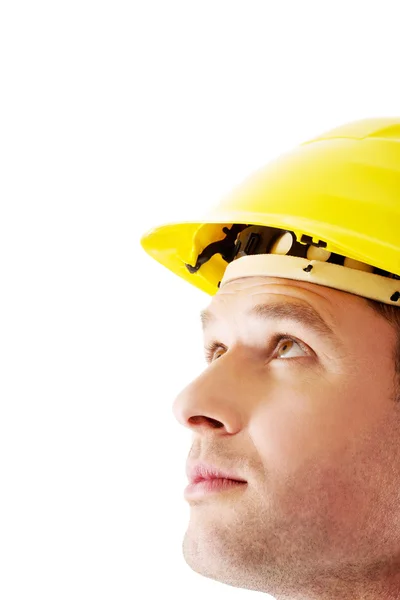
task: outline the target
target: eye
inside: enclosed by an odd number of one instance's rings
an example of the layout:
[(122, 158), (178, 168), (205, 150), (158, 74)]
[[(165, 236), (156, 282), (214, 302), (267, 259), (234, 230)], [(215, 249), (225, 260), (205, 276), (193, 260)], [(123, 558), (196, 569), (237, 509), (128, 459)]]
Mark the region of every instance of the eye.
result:
[[(302, 356), (308, 355), (309, 353), (306, 348), (306, 346), (299, 341), (287, 336), (279, 335), (274, 339), (272, 341), (272, 348), (277, 348), (274, 357), (285, 360)], [(206, 362), (209, 364), (216, 359), (221, 357), (228, 349), (220, 343), (216, 342), (211, 342), (205, 349)]]
[(220, 344), (216, 342), (213, 342), (205, 348), (205, 352), (206, 360), (207, 363), (211, 363), (217, 356), (218, 359), (221, 355), (218, 356), (218, 353), (226, 350), (226, 348)]
[(282, 337), (278, 340), (279, 346), (276, 353), (277, 357), (281, 359), (294, 358), (298, 356), (303, 356), (307, 353), (305, 349), (301, 343), (291, 338), (286, 337)]

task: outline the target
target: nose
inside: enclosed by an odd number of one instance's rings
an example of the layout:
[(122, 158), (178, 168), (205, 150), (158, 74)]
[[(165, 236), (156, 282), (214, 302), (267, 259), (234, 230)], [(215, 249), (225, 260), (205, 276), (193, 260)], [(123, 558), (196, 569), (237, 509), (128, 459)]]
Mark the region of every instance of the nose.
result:
[(205, 433), (213, 429), (220, 429), (222, 434), (234, 434), (241, 430), (243, 422), (243, 389), (238, 378), (237, 369), (229, 369), (223, 358), (220, 358), (203, 372), (178, 394), (173, 404), (173, 413), (176, 419), (184, 426), (198, 433)]

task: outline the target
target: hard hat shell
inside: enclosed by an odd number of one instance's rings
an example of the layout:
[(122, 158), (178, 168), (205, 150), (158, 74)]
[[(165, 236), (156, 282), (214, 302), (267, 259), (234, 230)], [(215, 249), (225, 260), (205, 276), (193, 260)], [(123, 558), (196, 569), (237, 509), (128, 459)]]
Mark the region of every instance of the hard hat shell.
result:
[(195, 272), (189, 272), (187, 265), (195, 265), (198, 257), (208, 245), (226, 237), (222, 230), (235, 224), (267, 226), (294, 232), (298, 241), (305, 236), (332, 252), (400, 276), (400, 118), (376, 118), (362, 120), (344, 125), (302, 144), (290, 152), (284, 154), (248, 178), (212, 210), (193, 221), (164, 224), (150, 230), (141, 239), (142, 246), (149, 255), (174, 273), (210, 295), (215, 295), (228, 263), (220, 254), (215, 254)]

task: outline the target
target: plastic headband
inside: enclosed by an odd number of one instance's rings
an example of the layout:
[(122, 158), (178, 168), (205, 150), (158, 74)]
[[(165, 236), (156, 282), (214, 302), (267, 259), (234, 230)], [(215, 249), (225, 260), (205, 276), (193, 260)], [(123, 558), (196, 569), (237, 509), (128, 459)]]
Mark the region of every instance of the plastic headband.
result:
[(224, 226), (225, 239), (209, 244), (199, 256), (195, 267), (186, 264), (189, 271), (194, 273), (218, 251), (228, 263), (219, 287), (234, 279), (251, 276), (269, 276), (304, 281), (337, 289), (387, 304), (400, 306), (400, 276), (381, 269), (326, 250), (327, 243), (319, 240), (315, 242), (310, 236), (303, 235), (298, 242), (294, 232), (265, 226), (233, 225), (230, 230)]

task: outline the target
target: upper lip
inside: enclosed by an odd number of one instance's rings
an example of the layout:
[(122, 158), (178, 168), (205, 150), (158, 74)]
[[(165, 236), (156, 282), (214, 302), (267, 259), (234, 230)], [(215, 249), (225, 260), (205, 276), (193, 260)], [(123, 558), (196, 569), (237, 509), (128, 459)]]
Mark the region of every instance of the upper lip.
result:
[(203, 462), (199, 462), (194, 464), (187, 464), (186, 473), (190, 483), (196, 483), (200, 481), (214, 479), (229, 479), (231, 480), (245, 482), (240, 476), (230, 471), (222, 470), (211, 465)]

